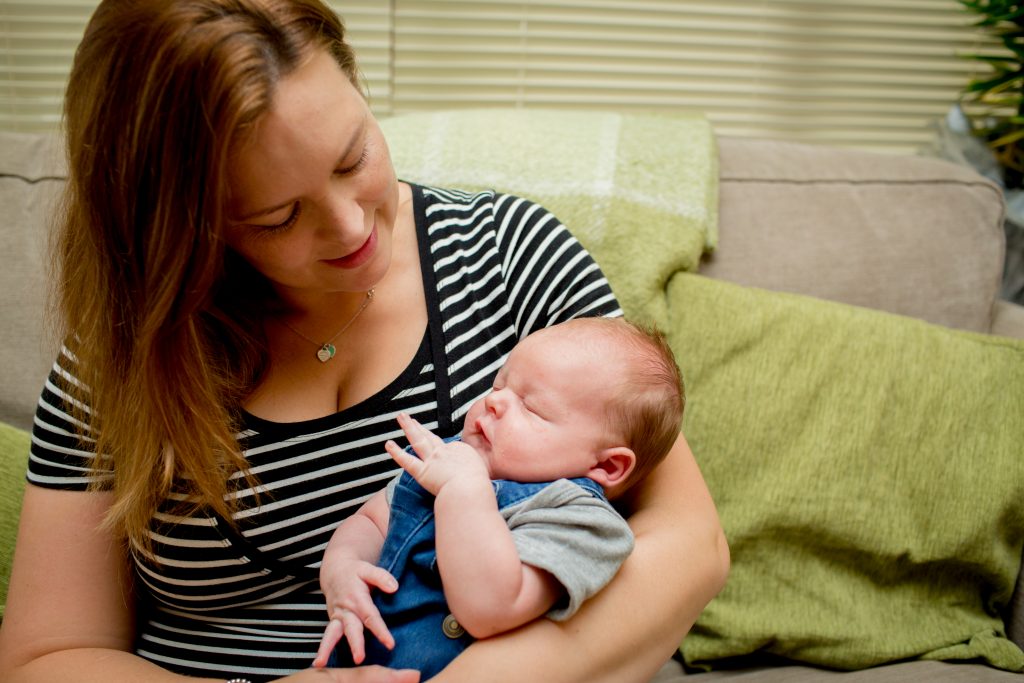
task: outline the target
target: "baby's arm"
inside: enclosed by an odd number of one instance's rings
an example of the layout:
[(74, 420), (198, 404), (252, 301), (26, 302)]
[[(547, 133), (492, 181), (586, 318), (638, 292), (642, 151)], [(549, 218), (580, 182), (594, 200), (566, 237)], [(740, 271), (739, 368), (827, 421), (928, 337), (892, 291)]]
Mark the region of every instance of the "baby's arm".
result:
[(397, 583), (390, 573), (374, 565), (379, 558), (388, 524), (389, 509), (384, 490), (373, 496), (336, 529), (325, 551), (320, 571), (321, 588), (325, 596), (330, 621), (322, 639), (313, 666), (318, 668), (326, 666), (331, 652), (343, 636), (348, 638), (354, 662), (360, 664), (365, 656), (363, 629), (364, 624), (389, 650), (394, 646), (394, 641), (372, 600), (371, 588), (375, 587), (387, 593), (397, 590)]
[(462, 442), (446, 443), (410, 417), (401, 414), (399, 421), (419, 458), (407, 453), (390, 441), (386, 447), (393, 458), (426, 489), (435, 495), (436, 543), (438, 562), (448, 604), (455, 618), (474, 637), (483, 638), (515, 628), (547, 612), (563, 592), (561, 584), (548, 572), (522, 563), (507, 524), (499, 511), (488, 471), (483, 461), (472, 447)]

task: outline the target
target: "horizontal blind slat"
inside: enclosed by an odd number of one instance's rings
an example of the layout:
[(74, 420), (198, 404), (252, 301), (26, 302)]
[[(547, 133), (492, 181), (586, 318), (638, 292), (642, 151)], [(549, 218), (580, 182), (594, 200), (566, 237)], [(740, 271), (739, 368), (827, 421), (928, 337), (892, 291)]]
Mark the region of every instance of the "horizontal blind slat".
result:
[[(60, 126), (62, 98), (68, 72), (86, 24), (98, 4), (98, 0), (36, 0), (26, 1), (0, 0), (0, 129), (26, 131), (54, 131)], [(332, 2), (336, 10), (342, 10), (351, 41), (357, 48), (360, 68), (366, 83), (373, 109), (383, 115), (390, 113), (392, 97), (391, 84), (392, 17), (389, 5), (375, 0)]]
[[(999, 54), (1002, 48), (970, 26), (974, 19), (956, 0), (567, 0), (544, 2), (536, 0), (366, 0), (328, 3), (343, 15), (358, 53), (373, 110), (382, 115), (432, 108), (479, 106), (601, 108), (628, 111), (688, 111), (705, 113), (719, 133), (836, 141), (845, 144), (908, 149), (927, 139), (930, 122), (944, 113), (981, 66), (958, 55), (970, 52)], [(51, 129), (57, 125), (66, 71), (96, 0), (3, 0), (0, 6), (0, 127)]]
[(446, 107), (500, 106), (616, 109), (623, 111), (686, 111), (706, 114), (718, 133), (763, 135), (907, 150), (921, 146), (932, 136), (931, 124), (948, 110), (979, 66), (958, 56), (963, 52), (998, 49), (971, 26), (972, 17), (954, 0), (728, 0), (680, 2), (669, 0), (564, 0), (556, 2), (485, 0), (397, 1), (395, 7), (394, 113)]

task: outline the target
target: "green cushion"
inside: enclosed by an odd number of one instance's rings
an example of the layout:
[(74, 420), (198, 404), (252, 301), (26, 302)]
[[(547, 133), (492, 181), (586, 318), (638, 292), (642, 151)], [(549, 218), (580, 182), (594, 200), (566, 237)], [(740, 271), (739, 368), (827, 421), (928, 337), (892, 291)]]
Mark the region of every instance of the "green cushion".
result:
[(3, 615), (3, 608), (5, 604), (21, 503), (25, 480), (30, 441), (30, 433), (0, 422), (0, 619)]
[(399, 177), (417, 183), (468, 190), (492, 189), (529, 198), (549, 209), (567, 226), (602, 266), (627, 315), (665, 322), (664, 288), (671, 275), (680, 270), (696, 271), (702, 253), (711, 250), (717, 241), (718, 179), (718, 150), (709, 122), (700, 116), (494, 108), (405, 114), (380, 121)]
[(669, 283), (670, 335), (689, 389), (684, 429), (718, 506), (732, 552), (732, 572), (724, 591), (710, 604), (680, 648), (688, 664), (709, 669), (734, 657), (769, 655), (837, 669), (856, 669), (909, 658), (982, 661), (1006, 670), (1024, 671), (1024, 653), (1006, 637), (1001, 614), (1009, 603), (1020, 564), (1024, 530), (1024, 342), (953, 330), (894, 315), (810, 298), (742, 287), (692, 274), (679, 274)]

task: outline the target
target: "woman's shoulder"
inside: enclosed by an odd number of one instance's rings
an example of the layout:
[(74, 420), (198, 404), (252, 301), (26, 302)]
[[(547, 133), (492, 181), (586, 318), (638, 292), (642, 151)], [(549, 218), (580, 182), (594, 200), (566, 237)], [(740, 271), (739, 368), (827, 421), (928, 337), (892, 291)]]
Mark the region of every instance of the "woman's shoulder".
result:
[(529, 198), (492, 189), (467, 189), (422, 185), (408, 183), (420, 200), (427, 215), (432, 216), (445, 213), (466, 214), (480, 214), (482, 209), (494, 216), (503, 216), (525, 210), (537, 211), (547, 213), (544, 208)]
[(468, 190), (422, 186), (413, 186), (418, 215), (428, 239), (436, 249), (452, 240), (461, 243), (484, 241), (496, 243), (500, 252), (519, 252), (523, 242), (543, 241), (554, 233), (563, 233), (563, 239), (573, 239), (557, 218), (549, 211), (531, 199), (494, 190)]
[(78, 377), (78, 360), (72, 348), (65, 344), (60, 350), (42, 390), (36, 411), (27, 480), (36, 485), (48, 488), (83, 490), (91, 484), (98, 483), (104, 487), (112, 483), (112, 462), (95, 453), (92, 429), (89, 423), (91, 411), (86, 401), (89, 391)]

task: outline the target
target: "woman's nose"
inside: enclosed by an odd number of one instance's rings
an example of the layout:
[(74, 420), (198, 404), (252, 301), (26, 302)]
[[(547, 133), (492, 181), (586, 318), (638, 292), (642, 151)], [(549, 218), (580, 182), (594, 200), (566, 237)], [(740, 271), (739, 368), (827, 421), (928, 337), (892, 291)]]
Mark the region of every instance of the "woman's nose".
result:
[(320, 224), (321, 232), (338, 241), (347, 242), (358, 236), (364, 236), (365, 230), (365, 212), (358, 201), (339, 192), (335, 192), (329, 195), (323, 205), (323, 218)]

